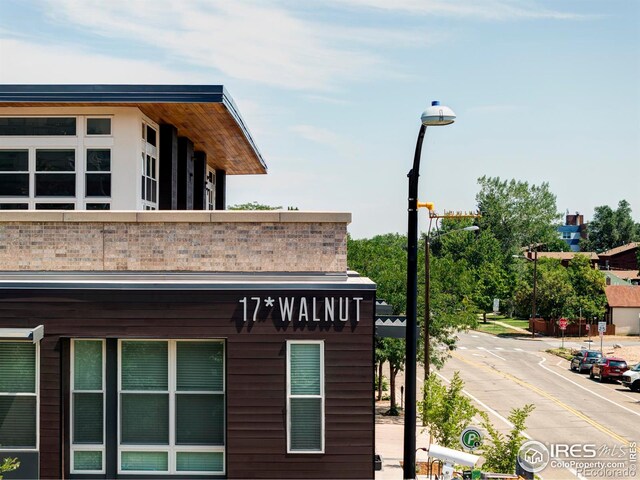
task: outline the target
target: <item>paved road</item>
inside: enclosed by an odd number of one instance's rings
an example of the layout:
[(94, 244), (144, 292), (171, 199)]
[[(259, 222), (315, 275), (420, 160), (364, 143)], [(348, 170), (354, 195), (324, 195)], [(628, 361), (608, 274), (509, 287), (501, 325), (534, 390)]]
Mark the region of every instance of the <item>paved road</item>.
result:
[[(588, 375), (581, 375), (570, 371), (566, 360), (544, 353), (545, 349), (559, 345), (558, 339), (502, 338), (475, 332), (460, 335), (457, 349), (440, 374), (448, 380), (457, 369), (465, 382), (467, 392), (482, 406), (490, 412), (492, 421), (507, 430), (506, 418), (512, 408), (531, 403), (536, 407), (527, 422), (527, 435), (545, 444), (591, 444), (597, 450), (596, 458), (557, 458), (571, 462), (606, 462), (621, 463), (625, 466), (640, 466), (637, 461), (629, 458), (629, 442), (637, 442), (634, 452), (638, 458), (640, 450), (640, 394), (631, 392), (618, 384), (602, 384), (590, 380)], [(613, 479), (640, 478), (640, 473), (611, 470), (584, 471), (579, 468), (553, 468), (549, 466), (540, 474), (545, 480), (577, 478), (609, 478)], [(569, 343), (565, 346), (580, 346)]]

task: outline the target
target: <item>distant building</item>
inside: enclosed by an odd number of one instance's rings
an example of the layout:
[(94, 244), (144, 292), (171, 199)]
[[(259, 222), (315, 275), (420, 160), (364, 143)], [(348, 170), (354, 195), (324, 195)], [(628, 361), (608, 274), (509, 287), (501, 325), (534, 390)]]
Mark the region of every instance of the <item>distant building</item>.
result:
[(619, 335), (636, 335), (640, 334), (640, 286), (624, 286), (612, 285), (606, 287), (605, 292), (607, 300), (607, 306), (606, 319), (608, 323), (615, 325), (615, 333)]
[(578, 212), (574, 215), (566, 214), (565, 224), (557, 228), (560, 238), (566, 242), (570, 246), (571, 251), (576, 252), (580, 251), (580, 246), (579, 244), (581, 239), (586, 239), (586, 226), (583, 215)]

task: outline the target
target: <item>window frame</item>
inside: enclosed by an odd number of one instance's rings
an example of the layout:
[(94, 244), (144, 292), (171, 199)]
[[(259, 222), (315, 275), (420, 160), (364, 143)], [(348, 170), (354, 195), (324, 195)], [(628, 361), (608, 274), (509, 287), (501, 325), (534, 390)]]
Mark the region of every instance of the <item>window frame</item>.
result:
[[(88, 338), (75, 338), (71, 340), (70, 381), (70, 429), (69, 433), (70, 439), (69, 443), (70, 447), (70, 474), (105, 474), (106, 472), (106, 403), (106, 342), (104, 339)], [(102, 444), (74, 444), (74, 393), (76, 393), (75, 386), (75, 343), (78, 341), (100, 341), (102, 345), (102, 387), (101, 391), (89, 390), (79, 390), (78, 393), (101, 393), (103, 396), (103, 435)], [(102, 456), (102, 461), (101, 470), (79, 470), (75, 469), (75, 453), (79, 451), (100, 451)]]
[[(82, 197), (85, 204), (100, 203), (110, 204), (112, 199), (112, 193), (113, 187), (112, 182), (113, 178), (112, 165), (112, 147), (94, 147), (88, 146), (84, 148), (84, 191)], [(88, 195), (87, 189), (89, 177), (92, 175), (104, 175), (109, 174), (109, 187), (110, 193), (108, 196)], [(93, 150), (101, 150), (109, 152), (109, 170), (89, 170), (88, 160), (89, 152)]]
[[(226, 475), (226, 427), (227, 421), (226, 394), (226, 343), (224, 339), (206, 338), (188, 339), (118, 338), (117, 359), (118, 369), (117, 389), (117, 474), (122, 475), (186, 475)], [(169, 397), (169, 413), (168, 417), (169, 429), (169, 441), (167, 445), (125, 445), (121, 444), (122, 409), (121, 394), (123, 393), (122, 386), (122, 342), (162, 342), (167, 343), (168, 354), (167, 359), (168, 390), (166, 392)], [(206, 392), (208, 394), (222, 394), (224, 399), (224, 445), (176, 445), (176, 396), (180, 393), (202, 393), (198, 392), (177, 392), (177, 342), (213, 342), (222, 344), (223, 373), (222, 382), (222, 391)], [(122, 452), (147, 452), (168, 453), (167, 471), (122, 470)], [(183, 452), (192, 453), (222, 453), (222, 471), (177, 471), (177, 454)], [(164, 391), (154, 390), (124, 390), (124, 393), (165, 393)]]
[[(286, 340), (286, 418), (287, 424), (286, 428), (287, 438), (287, 454), (325, 454), (325, 448), (326, 427), (325, 414), (325, 344), (324, 340)], [(321, 418), (321, 446), (320, 450), (291, 450), (291, 398), (320, 398)], [(320, 364), (320, 393), (317, 395), (291, 395), (291, 346), (301, 344), (320, 344), (320, 356), (319, 360)]]
[[(158, 210), (159, 206), (159, 151), (160, 133), (159, 128), (145, 118), (142, 120), (141, 151), (141, 169), (140, 173), (141, 187), (139, 198), (141, 202), (143, 210)], [(155, 190), (151, 195), (151, 200), (145, 199), (147, 191), (146, 185), (150, 182), (153, 186), (155, 183)], [(156, 144), (154, 145), (147, 141), (148, 128), (155, 132)], [(148, 171), (149, 160), (151, 160), (151, 171)], [(155, 201), (152, 200), (155, 195)], [(155, 176), (152, 175), (155, 171)]]
[(31, 397), (35, 396), (36, 400), (36, 423), (35, 427), (36, 431), (36, 443), (34, 448), (14, 447), (6, 447), (2, 446), (1, 449), (4, 452), (22, 451), (29, 452), (38, 452), (40, 443), (40, 341), (34, 343), (32, 340), (24, 340), (12, 339), (10, 340), (0, 340), (0, 343), (30, 343), (34, 344), (35, 348), (35, 393), (19, 392), (0, 392), (0, 396), (27, 396)]
[[(84, 127), (83, 136), (91, 138), (104, 138), (113, 136), (113, 116), (109, 115), (88, 115), (84, 117)], [(109, 134), (92, 134), (88, 133), (88, 126), (89, 120), (110, 120), (109, 130)]]

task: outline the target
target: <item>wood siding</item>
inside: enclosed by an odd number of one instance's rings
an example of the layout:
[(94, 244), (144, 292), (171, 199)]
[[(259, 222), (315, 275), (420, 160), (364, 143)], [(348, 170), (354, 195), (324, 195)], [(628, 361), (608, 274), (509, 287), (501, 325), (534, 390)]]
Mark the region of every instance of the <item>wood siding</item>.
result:
[[(68, 417), (68, 338), (222, 338), (226, 340), (226, 375), (227, 424), (226, 455), (227, 478), (373, 478), (374, 432), (373, 383), (373, 327), (375, 294), (373, 290), (329, 290), (289, 291), (280, 289), (267, 291), (156, 291), (22, 290), (0, 290), (0, 327), (32, 327), (42, 324), (45, 328), (45, 337), (41, 344), (41, 374), (40, 445), (42, 478), (67, 478), (69, 474)], [(325, 346), (325, 454), (286, 454), (286, 340), (323, 338)], [(362, 297), (359, 322), (354, 321), (356, 302), (350, 301), (350, 322), (335, 321), (282, 321), (277, 301), (272, 309), (263, 305), (253, 323), (253, 304), (248, 308), (250, 321), (243, 321), (243, 304), (238, 301), (244, 297), (317, 297), (319, 303), (326, 297)], [(294, 310), (294, 318), (298, 318), (298, 310)]]

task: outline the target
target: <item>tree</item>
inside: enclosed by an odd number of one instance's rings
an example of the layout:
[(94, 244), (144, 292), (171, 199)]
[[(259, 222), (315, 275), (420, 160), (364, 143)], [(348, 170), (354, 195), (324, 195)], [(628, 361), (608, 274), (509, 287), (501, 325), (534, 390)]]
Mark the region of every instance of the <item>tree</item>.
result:
[(640, 240), (640, 230), (633, 220), (631, 214), (632, 211), (629, 203), (623, 199), (618, 203), (618, 207), (615, 211), (610, 207), (605, 205), (596, 207), (592, 221), (588, 223), (588, 238), (581, 241), (580, 245), (581, 251), (592, 251), (599, 253), (631, 242)]
[(2, 463), (0, 463), (0, 480), (4, 479), (3, 478), (3, 473), (14, 471), (20, 467), (20, 463), (17, 458), (12, 458), (8, 457), (3, 459)]
[(398, 415), (398, 411), (396, 397), (396, 377), (399, 372), (403, 370), (406, 358), (405, 340), (396, 338), (383, 338), (382, 341), (384, 353), (384, 358), (389, 362), (390, 370), (389, 389), (390, 387), (390, 409), (388, 413), (390, 415)]
[(574, 297), (567, 302), (569, 308), (567, 313), (570, 318), (577, 318), (581, 317), (591, 318), (595, 316), (601, 317), (605, 314), (606, 302), (605, 287), (606, 283), (605, 276), (601, 271), (593, 268), (589, 259), (586, 255), (576, 255), (569, 263), (567, 270), (570, 282), (574, 291)]
[(424, 386), (423, 400), (417, 404), (425, 427), (434, 440), (440, 445), (449, 448), (455, 448), (462, 432), (471, 422), (473, 418), (478, 412), (469, 399), (463, 392), (464, 383), (456, 370), (448, 388), (444, 387), (436, 375), (431, 373)]
[(526, 420), (535, 407), (530, 403), (521, 408), (516, 408), (512, 409), (508, 419), (512, 426), (511, 430), (506, 437), (496, 429), (490, 421), (486, 412), (479, 412), (483, 420), (481, 424), (488, 434), (483, 443), (482, 450), (482, 454), (485, 458), (485, 462), (482, 467), (485, 471), (504, 473), (515, 473), (518, 451), (526, 438), (523, 433), (525, 429), (525, 424)]
[(271, 206), (259, 203), (255, 201), (246, 203), (233, 205), (228, 207), (229, 210), (239, 210), (243, 211), (250, 210), (280, 210), (283, 208), (280, 206)]
[(477, 180), (481, 188), (476, 198), (481, 216), (478, 221), (481, 231), (491, 231), (501, 245), (503, 252), (508, 255), (515, 252), (517, 248), (536, 243), (547, 243), (553, 241), (557, 236), (556, 227), (561, 217), (556, 208), (556, 197), (550, 192), (548, 183), (543, 183), (538, 186), (515, 180), (503, 181), (498, 177), (491, 177), (483, 176)]

